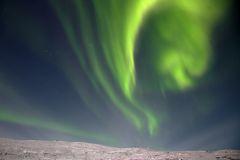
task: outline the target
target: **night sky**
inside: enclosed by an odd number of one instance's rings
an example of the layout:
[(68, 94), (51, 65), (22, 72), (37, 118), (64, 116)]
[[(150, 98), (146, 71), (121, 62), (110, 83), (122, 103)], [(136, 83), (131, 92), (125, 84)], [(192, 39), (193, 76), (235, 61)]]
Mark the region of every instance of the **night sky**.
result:
[(240, 60), (240, 29), (238, 8), (239, 0), (101, 0), (0, 0), (0, 137), (21, 139), (61, 140), (89, 142), (120, 147), (147, 147), (166, 150), (190, 150), (240, 149)]

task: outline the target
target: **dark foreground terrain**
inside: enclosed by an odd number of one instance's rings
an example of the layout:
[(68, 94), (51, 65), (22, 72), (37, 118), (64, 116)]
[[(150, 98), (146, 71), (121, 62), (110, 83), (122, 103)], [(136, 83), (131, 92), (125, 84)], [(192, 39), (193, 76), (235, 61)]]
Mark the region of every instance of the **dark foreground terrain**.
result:
[(50, 141), (19, 140), (4, 139), (0, 139), (0, 160), (240, 160), (240, 150), (221, 150), (212, 152), (202, 151), (156, 151), (147, 149), (137, 148), (118, 148), (102, 146), (102, 145), (93, 144), (77, 142)]

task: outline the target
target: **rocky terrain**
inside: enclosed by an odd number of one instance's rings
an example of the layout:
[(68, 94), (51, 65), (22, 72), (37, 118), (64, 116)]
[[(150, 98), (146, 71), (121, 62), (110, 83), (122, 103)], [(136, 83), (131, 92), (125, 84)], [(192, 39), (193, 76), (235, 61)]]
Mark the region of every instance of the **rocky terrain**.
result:
[(138, 148), (118, 148), (110, 147), (94, 144), (78, 142), (49, 141), (22, 140), (4, 139), (0, 139), (0, 160), (240, 160), (240, 150), (221, 150), (212, 152), (204, 151), (158, 151), (146, 149)]

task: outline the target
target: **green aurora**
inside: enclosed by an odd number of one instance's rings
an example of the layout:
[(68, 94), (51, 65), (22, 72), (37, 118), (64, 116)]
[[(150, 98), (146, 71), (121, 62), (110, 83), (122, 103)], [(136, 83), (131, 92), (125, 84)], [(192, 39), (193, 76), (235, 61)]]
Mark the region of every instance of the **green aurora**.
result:
[[(91, 0), (90, 3), (83, 0), (74, 0), (66, 2), (63, 0), (51, 0), (50, 3), (59, 20), (59, 24), (63, 29), (73, 53), (78, 61), (79, 67), (84, 70), (93, 89), (103, 99), (111, 104), (111, 106), (120, 111), (123, 116), (140, 132), (147, 132), (151, 137), (161, 132), (160, 128), (166, 117), (166, 114), (155, 109), (138, 97), (136, 92), (140, 89), (145, 90), (156, 90), (160, 93), (171, 92), (182, 92), (195, 87), (204, 75), (211, 65), (213, 54), (211, 48), (211, 33), (219, 20), (223, 17), (228, 5), (227, 0), (210, 1), (208, 0), (136, 0)], [(17, 113), (1, 110), (0, 116), (0, 120), (26, 125), (50, 129), (72, 135), (107, 141), (106, 137), (99, 134), (94, 134), (76, 129), (67, 125), (61, 125), (57, 123), (49, 123), (39, 118), (31, 118), (18, 115)], [(93, 101), (81, 79), (78, 74), (76, 68), (62, 56), (59, 65), (79, 95), (98, 118), (102, 115), (98, 112), (99, 108)], [(144, 56), (139, 68), (136, 67), (136, 58)], [(141, 72), (147, 73), (138, 79), (137, 77)], [(59, 52), (63, 52), (60, 45)], [(144, 41), (144, 45), (139, 45)], [(90, 11), (90, 6), (93, 11)]]
[(53, 129), (58, 132), (63, 133), (74, 136), (81, 137), (87, 137), (93, 140), (95, 140), (101, 143), (104, 143), (113, 144), (117, 142), (111, 137), (109, 136), (106, 136), (106, 134), (99, 134), (101, 133), (94, 134), (93, 132), (89, 132), (78, 129), (75, 127), (70, 126), (72, 125), (67, 124), (54, 122), (53, 120), (46, 119), (44, 120), (40, 118), (25, 116), (27, 115), (22, 115), (7, 111), (1, 110), (0, 115), (0, 120), (2, 121), (6, 121), (18, 124), (35, 127), (36, 126), (40, 128), (49, 129)]
[[(147, 56), (152, 63), (151, 72), (158, 76), (159, 82), (159, 91), (182, 91), (192, 87), (196, 84), (198, 78), (201, 78), (207, 70), (211, 62), (211, 51), (210, 44), (211, 32), (215, 23), (224, 13), (226, 6), (226, 1), (220, 0), (217, 4), (213, 1), (201, 0), (192, 1), (182, 0), (164, 1), (166, 0), (112, 0), (93, 0), (95, 26), (93, 26), (92, 19), (84, 1), (73, 0), (72, 9), (73, 14), (68, 12), (61, 1), (51, 1), (54, 7), (63, 27), (74, 52), (78, 58), (81, 66), (88, 75), (94, 86), (100, 87), (109, 99), (136, 128), (140, 130), (147, 128), (150, 135), (156, 135), (163, 116), (153, 110), (148, 106), (143, 104), (134, 94), (134, 90), (138, 87), (136, 79), (135, 56), (136, 44), (138, 40), (141, 29), (146, 22), (150, 21), (150, 26), (155, 35), (149, 41), (152, 43), (147, 43), (150, 52)], [(70, 17), (71, 14), (76, 15), (81, 37), (77, 37), (76, 30)], [(79, 39), (83, 39), (83, 45), (79, 45)], [(90, 67), (86, 67), (86, 61), (90, 62)], [(98, 34), (93, 34), (96, 29)], [(114, 84), (110, 81), (114, 79)], [(77, 91), (84, 95), (82, 91)], [(145, 117), (143, 120), (142, 115)]]

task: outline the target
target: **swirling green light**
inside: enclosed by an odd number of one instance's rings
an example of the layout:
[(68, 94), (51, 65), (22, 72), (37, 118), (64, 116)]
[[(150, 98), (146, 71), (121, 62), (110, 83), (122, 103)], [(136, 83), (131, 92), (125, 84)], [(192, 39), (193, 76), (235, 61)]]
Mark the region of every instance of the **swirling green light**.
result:
[(178, 1), (173, 1), (169, 5), (158, 10), (160, 11), (151, 17), (151, 25), (156, 27), (155, 33), (156, 39), (154, 39), (155, 51), (158, 53), (153, 54), (153, 62), (160, 80), (161, 86), (164, 90), (182, 90), (193, 87), (199, 77), (203, 76), (209, 67), (212, 58), (210, 42), (211, 36), (211, 32), (215, 23), (222, 14), (226, 5), (226, 1), (219, 1), (217, 5), (212, 1), (187, 1), (182, 0)]
[[(88, 5), (84, 0), (73, 0), (70, 6), (71, 10), (63, 5), (62, 1), (51, 0), (53, 5), (64, 29), (74, 53), (78, 59), (81, 66), (87, 74), (89, 79), (96, 88), (100, 88), (105, 93), (107, 97), (123, 114), (136, 128), (140, 130), (146, 127), (151, 135), (155, 134), (161, 121), (159, 114), (149, 107), (144, 105), (134, 95), (134, 90), (137, 86), (135, 62), (135, 51), (139, 33), (144, 25), (151, 24), (149, 29), (153, 28), (155, 32), (155, 36), (149, 34), (151, 42), (149, 46), (154, 48), (146, 61), (151, 60), (153, 70), (151, 71), (159, 80), (159, 90), (184, 90), (194, 86), (196, 79), (202, 76), (209, 67), (211, 56), (210, 37), (211, 31), (218, 18), (224, 13), (226, 1), (222, 0), (214, 3), (213, 1), (201, 0), (192, 1), (188, 0), (174, 0), (170, 1), (164, 0), (92, 0), (91, 4), (94, 11), (91, 12), (94, 16), (91, 16)], [(80, 94), (84, 96), (84, 91), (78, 88)], [(70, 16), (76, 16), (77, 21)], [(72, 75), (69, 79), (75, 79)]]

